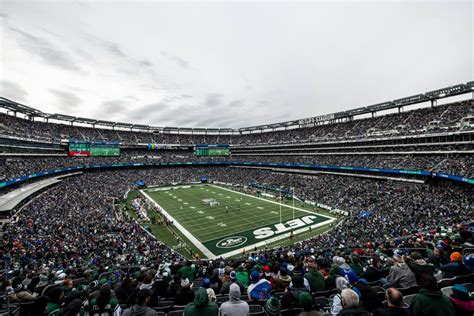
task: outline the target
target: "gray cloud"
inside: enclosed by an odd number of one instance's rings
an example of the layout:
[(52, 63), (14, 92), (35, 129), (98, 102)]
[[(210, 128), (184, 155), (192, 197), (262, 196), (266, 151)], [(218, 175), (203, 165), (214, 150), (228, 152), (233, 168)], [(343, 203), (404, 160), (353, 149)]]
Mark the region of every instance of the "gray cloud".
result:
[(59, 107), (67, 112), (71, 110), (71, 108), (77, 107), (82, 101), (78, 96), (73, 93), (67, 91), (52, 89), (48, 90), (54, 94), (57, 98), (59, 102)]
[(150, 121), (153, 117), (157, 117), (157, 115), (167, 108), (167, 105), (163, 102), (156, 102), (158, 103), (153, 103), (146, 105), (133, 109), (128, 116), (131, 120), (136, 120), (134, 121), (142, 120), (147, 119), (145, 120)]
[(28, 92), (15, 82), (4, 80), (0, 80), (0, 95), (4, 97), (12, 99), (15, 101), (20, 101), (18, 102), (24, 101), (25, 97), (28, 95)]
[(105, 40), (96, 38), (99, 44), (101, 44), (104, 49), (110, 53), (115, 55), (119, 57), (125, 57), (126, 55), (122, 50), (118, 44)]
[(19, 45), (29, 53), (41, 57), (43, 61), (53, 66), (68, 70), (75, 71), (80, 70), (80, 67), (75, 63), (70, 55), (66, 52), (58, 48), (54, 44), (47, 40), (13, 27), (9, 27), (8, 29), (15, 34), (18, 41)]
[(241, 99), (237, 99), (232, 101), (227, 105), (230, 107), (240, 107), (244, 105), (244, 101)]
[(102, 104), (100, 110), (101, 113), (111, 114), (115, 114), (121, 112), (122, 112), (128, 109), (127, 104), (128, 103), (120, 99), (115, 99), (113, 100), (109, 100), (102, 102)]
[(176, 63), (176, 64), (184, 69), (190, 69), (191, 67), (189, 62), (181, 57), (162, 51), (161, 54), (164, 58), (165, 57), (170, 61)]
[(153, 63), (148, 60), (143, 60), (139, 62), (140, 65), (146, 67), (153, 67)]
[(210, 107), (214, 107), (218, 106), (222, 104), (222, 101), (223, 95), (218, 93), (209, 93), (211, 94), (207, 94), (206, 99), (205, 97), (204, 105)]

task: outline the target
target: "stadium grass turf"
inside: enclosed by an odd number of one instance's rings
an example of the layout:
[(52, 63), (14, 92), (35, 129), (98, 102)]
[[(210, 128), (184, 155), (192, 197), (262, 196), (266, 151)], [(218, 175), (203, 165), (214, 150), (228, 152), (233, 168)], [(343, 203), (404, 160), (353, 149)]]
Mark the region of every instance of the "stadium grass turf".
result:
[[(234, 249), (216, 247), (217, 243), (225, 237), (243, 236), (249, 239), (247, 245), (263, 240), (256, 240), (252, 234), (255, 229), (271, 226), (280, 222), (280, 205), (267, 200), (241, 194), (237, 192), (214, 186), (194, 186), (186, 188), (176, 187), (168, 190), (152, 189), (144, 190), (150, 197), (162, 207), (203, 244), (216, 255), (222, 254)], [(295, 210), (294, 218), (299, 218), (310, 215), (316, 216), (314, 224), (328, 219), (315, 213), (311, 213)], [(293, 219), (293, 211), (291, 205), (281, 205), (283, 222)], [(211, 207), (203, 203), (203, 200), (209, 198), (217, 200), (220, 204), (219, 206)], [(241, 245), (244, 249), (246, 244)]]

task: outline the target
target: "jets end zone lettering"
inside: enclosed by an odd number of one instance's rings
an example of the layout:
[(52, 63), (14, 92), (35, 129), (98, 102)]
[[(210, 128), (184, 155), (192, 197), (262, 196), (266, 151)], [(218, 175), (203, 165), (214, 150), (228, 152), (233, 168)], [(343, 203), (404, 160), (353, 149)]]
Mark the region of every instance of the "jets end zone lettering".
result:
[(273, 224), (274, 228), (270, 227), (265, 227), (257, 229), (253, 232), (255, 239), (262, 239), (270, 237), (274, 235), (278, 235), (282, 233), (314, 223), (314, 221), (312, 221), (318, 217), (311, 215), (287, 221), (286, 223), (279, 223), (274, 225)]
[(219, 255), (244, 247), (248, 247), (263, 241), (272, 240), (276, 238), (281, 239), (287, 234), (292, 231), (297, 234), (309, 226), (328, 221), (328, 218), (320, 216), (315, 214), (316, 215), (307, 215), (279, 223), (274, 223), (261, 227), (254, 228), (231, 235), (210, 240), (203, 242), (203, 245), (209, 249), (214, 255)]

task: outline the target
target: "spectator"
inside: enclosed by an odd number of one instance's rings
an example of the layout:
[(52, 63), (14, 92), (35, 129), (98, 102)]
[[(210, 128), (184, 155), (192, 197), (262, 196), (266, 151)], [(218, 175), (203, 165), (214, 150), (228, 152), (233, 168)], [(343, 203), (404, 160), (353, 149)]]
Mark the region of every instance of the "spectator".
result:
[(387, 307), (382, 307), (377, 309), (373, 311), (373, 316), (410, 316), (411, 314), (410, 310), (404, 306), (403, 296), (401, 292), (400, 292), (395, 288), (389, 288), (386, 292)]
[(467, 269), (462, 261), (462, 257), (461, 253), (457, 252), (453, 252), (450, 256), (450, 262), (440, 267), (440, 270), (444, 272), (444, 277), (447, 278), (452, 278), (461, 275), (465, 275), (470, 273), (471, 272)]
[(209, 299), (210, 302), (216, 302), (216, 295), (214, 291), (211, 287), (211, 281), (208, 277), (204, 277), (203, 280), (203, 288), (205, 288), (207, 292)]
[(251, 272), (251, 283), (248, 288), (247, 291), (249, 299), (250, 300), (265, 300), (269, 298), (270, 297), (270, 293), (272, 289), (271, 285), (269, 281), (265, 279), (260, 279), (260, 276), (258, 271), (255, 270)]
[(357, 289), (360, 293), (360, 300), (362, 305), (367, 311), (371, 312), (376, 308), (381, 307), (381, 303), (378, 298), (377, 292), (372, 286), (368, 285), (366, 280), (362, 278), (358, 280), (358, 281), (355, 285)]
[(288, 289), (286, 290), (281, 299), (281, 303), (282, 309), (287, 309), (295, 305), (299, 304), (299, 297), (302, 292), (307, 292), (307, 290), (304, 286), (304, 279), (301, 274), (302, 273), (295, 273), (292, 277), (292, 281)]
[(338, 316), (368, 316), (370, 315), (363, 307), (359, 306), (359, 297), (357, 293), (353, 290), (351, 289), (343, 289), (341, 293), (343, 309), (339, 312)]
[(178, 273), (179, 273), (182, 279), (188, 279), (191, 283), (194, 279), (194, 269), (192, 265), (191, 261), (187, 261), (185, 266), (180, 269), (179, 269)]
[(343, 277), (339, 276), (338, 278), (337, 276), (335, 283), (336, 283), (336, 287), (339, 292), (339, 294), (335, 295), (333, 298), (331, 309), (330, 311), (331, 315), (335, 316), (339, 314), (342, 310), (343, 309), (341, 292), (345, 289), (349, 289), (350, 287), (350, 283)]
[(229, 301), (222, 303), (219, 309), (219, 316), (247, 316), (249, 313), (249, 307), (248, 303), (240, 299), (241, 294), (240, 287), (235, 283), (230, 285), (229, 290)]
[(313, 298), (311, 294), (307, 292), (301, 292), (299, 295), (299, 305), (303, 310), (304, 311), (299, 314), (299, 316), (324, 316), (322, 315), (324, 314), (319, 311), (313, 310)]
[(237, 284), (239, 286), (241, 294), (245, 290), (244, 285), (237, 281), (236, 277), (236, 273), (235, 271), (231, 271), (228, 276), (224, 275), (224, 277), (226, 280), (222, 286), (220, 294), (229, 294), (229, 290), (231, 285), (233, 284)]
[(474, 313), (474, 300), (470, 296), (469, 292), (465, 286), (457, 284), (452, 287), (452, 293), (449, 298), (454, 308), (456, 316), (472, 316)]
[(456, 315), (453, 307), (449, 299), (438, 290), (436, 279), (428, 273), (422, 273), (419, 277), (418, 283), (421, 288), (418, 294), (413, 299), (410, 305), (410, 309), (414, 316), (454, 316)]
[(122, 316), (158, 316), (158, 312), (147, 306), (150, 300), (151, 294), (149, 290), (147, 289), (142, 289), (138, 291), (136, 298), (136, 304), (127, 309), (123, 312)]
[(186, 305), (184, 312), (184, 316), (218, 316), (218, 307), (216, 303), (210, 302), (208, 297), (207, 292), (204, 288), (199, 288), (196, 292), (193, 302)]
[(291, 277), (289, 276), (288, 275), (287, 269), (284, 267), (282, 267), (279, 271), (275, 277), (275, 289), (278, 290), (284, 290), (288, 287), (291, 282)]
[(105, 315), (112, 316), (120, 316), (121, 313), (120, 306), (116, 298), (111, 296), (111, 288), (109, 284), (105, 284), (101, 287), (99, 296), (96, 298), (92, 298), (89, 303), (89, 315), (94, 316), (101, 316)]
[(264, 306), (264, 312), (266, 316), (278, 316), (280, 315), (281, 307), (280, 301), (275, 297), (270, 297), (266, 302)]
[(49, 315), (58, 315), (62, 314), (62, 310), (61, 305), (64, 298), (64, 293), (63, 289), (59, 286), (50, 289), (47, 294), (48, 300), (48, 302), (46, 308), (46, 313)]
[(384, 286), (389, 287), (406, 288), (411, 287), (417, 285), (415, 275), (408, 266), (405, 262), (405, 258), (397, 254), (392, 257), (395, 263), (390, 269), (387, 279), (389, 283)]
[(324, 277), (320, 271), (319, 272), (317, 264), (313, 255), (308, 260), (308, 271), (304, 276), (306, 280), (308, 280), (311, 292), (322, 291), (326, 290), (325, 282)]
[(194, 299), (195, 292), (191, 289), (191, 285), (188, 279), (186, 278), (181, 280), (181, 285), (180, 289), (176, 292), (176, 294), (174, 298), (174, 304), (177, 305), (185, 305), (192, 302)]

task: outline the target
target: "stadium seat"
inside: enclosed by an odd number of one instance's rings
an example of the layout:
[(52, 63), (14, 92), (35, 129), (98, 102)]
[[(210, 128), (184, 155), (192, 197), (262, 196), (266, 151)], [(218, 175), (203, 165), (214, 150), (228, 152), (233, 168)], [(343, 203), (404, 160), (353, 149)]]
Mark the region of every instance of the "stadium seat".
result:
[(171, 309), (171, 311), (183, 311), (185, 309), (186, 305), (173, 305)]
[(329, 303), (328, 298), (324, 297), (315, 297), (314, 300), (313, 305), (314, 305), (316, 309), (321, 310), (328, 306)]
[(167, 313), (167, 316), (182, 316), (184, 313), (184, 309), (182, 310), (177, 310), (171, 311)]
[(474, 274), (470, 274), (466, 275), (456, 276), (454, 279), (453, 285), (456, 284), (461, 284), (470, 282), (474, 282)]
[(159, 301), (158, 303), (158, 307), (169, 307), (173, 305), (174, 303), (173, 301), (169, 301), (163, 300), (164, 301)]
[(281, 316), (295, 316), (302, 312), (303, 311), (302, 308), (291, 308), (293, 309), (289, 309), (281, 310)]
[(441, 291), (444, 295), (448, 297), (453, 293), (452, 286), (447, 286), (449, 287), (445, 287), (441, 289)]
[(331, 290), (320, 291), (314, 292), (312, 293), (313, 297), (321, 297), (319, 296), (329, 297), (334, 294), (337, 294), (338, 292), (338, 290), (337, 289), (333, 289)]
[(461, 285), (465, 286), (470, 293), (474, 292), (474, 283), (465, 283)]
[(445, 287), (451, 286), (455, 284), (456, 278), (445, 278), (447, 279), (443, 279), (439, 280), (437, 284), (439, 290)]
[(228, 295), (223, 295), (225, 296), (217, 296), (216, 301), (216, 302), (219, 306), (223, 303), (229, 300), (229, 299)]

